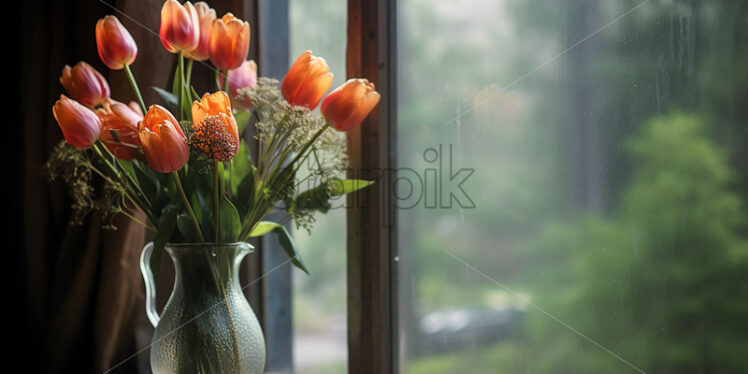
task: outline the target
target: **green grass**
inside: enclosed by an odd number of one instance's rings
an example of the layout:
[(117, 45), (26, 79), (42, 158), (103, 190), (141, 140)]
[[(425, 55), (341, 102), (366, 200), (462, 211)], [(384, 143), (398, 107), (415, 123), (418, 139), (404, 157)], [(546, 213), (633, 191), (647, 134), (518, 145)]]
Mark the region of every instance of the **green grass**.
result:
[(487, 374), (516, 373), (523, 372), (526, 367), (518, 358), (523, 356), (521, 346), (515, 342), (508, 342), (489, 346), (483, 346), (473, 349), (468, 349), (457, 352), (446, 352), (438, 355), (415, 358), (408, 361), (405, 366), (407, 374), (452, 374), (456, 373)]

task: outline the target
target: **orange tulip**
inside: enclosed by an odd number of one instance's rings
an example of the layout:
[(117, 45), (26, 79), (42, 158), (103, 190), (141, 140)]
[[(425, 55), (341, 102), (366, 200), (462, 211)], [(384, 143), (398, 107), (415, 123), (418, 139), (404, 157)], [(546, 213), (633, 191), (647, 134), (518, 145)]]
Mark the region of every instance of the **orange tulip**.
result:
[[(238, 90), (243, 88), (254, 87), (257, 83), (257, 66), (255, 62), (251, 60), (247, 60), (238, 69), (229, 70), (228, 75), (228, 89), (231, 102), (234, 108), (243, 109), (251, 108), (252, 104), (250, 99), (245, 96), (238, 98)], [(221, 74), (219, 80), (220, 85), (223, 87), (224, 83), (224, 74)]]
[(188, 1), (183, 5), (175, 0), (168, 0), (162, 5), (161, 16), (161, 21), (159, 33), (160, 41), (169, 52), (174, 53), (181, 51), (189, 51), (196, 48), (200, 39), (200, 25), (198, 15), (194, 6)]
[(53, 107), (53, 114), (67, 142), (79, 149), (86, 149), (92, 146), (99, 137), (101, 129), (101, 123), (99, 119), (92, 110), (69, 98), (62, 94), (60, 100), (57, 101)]
[(329, 72), (328, 66), (323, 58), (311, 55), (311, 51), (307, 51), (298, 57), (285, 76), (281, 85), (281, 90), (284, 97), (291, 105), (300, 106), (305, 106), (312, 111), (318, 105), (320, 100), (332, 83), (333, 79), (333, 74)]
[(245, 60), (249, 50), (250, 36), (250, 31), (248, 23), (237, 18), (231, 13), (226, 13), (222, 18), (213, 20), (211, 30), (209, 49), (210, 51), (210, 59), (214, 66), (220, 70), (235, 69), (239, 67)]
[(77, 100), (85, 106), (92, 107), (98, 104), (103, 100), (109, 98), (110, 94), (110, 89), (108, 84), (102, 75), (91, 66), (85, 62), (81, 61), (71, 68), (68, 64), (63, 68), (60, 82), (70, 96)]
[[(97, 110), (96, 113), (102, 123), (102, 131), (100, 135), (100, 139), (115, 157), (125, 160), (132, 160), (138, 153), (141, 146), (138, 129), (138, 122), (143, 119), (143, 115), (138, 111), (136, 112), (127, 105), (107, 98), (102, 104), (103, 107)], [(112, 134), (114, 131), (117, 135), (116, 137)]]
[(325, 119), (333, 124), (336, 129), (340, 131), (348, 131), (360, 124), (363, 120), (377, 104), (380, 98), (380, 94), (376, 92), (374, 84), (365, 79), (350, 79), (327, 96), (323, 102), (321, 107), (321, 111)]
[(133, 63), (137, 55), (137, 46), (129, 32), (124, 28), (116, 16), (108, 15), (98, 21), (96, 27), (96, 37), (98, 53), (101, 59), (110, 69), (117, 70), (123, 69), (125, 65), (129, 65)]
[(205, 157), (212, 160), (225, 162), (231, 160), (239, 149), (240, 142), (236, 120), (233, 115), (228, 95), (222, 91), (211, 94), (206, 93), (199, 102), (194, 100), (192, 107), (193, 132), (190, 136), (190, 145), (197, 150)]
[(216, 18), (216, 14), (215, 10), (211, 8), (204, 2), (196, 2), (194, 5), (199, 21), (199, 41), (195, 49), (185, 52), (185, 56), (194, 60), (199, 61), (207, 60), (210, 56), (210, 50), (209, 48), (212, 23)]
[(184, 134), (175, 117), (168, 111), (164, 108), (158, 105), (152, 105), (147, 112), (145, 116), (138, 126), (139, 134), (139, 138), (144, 151), (146, 162), (155, 170), (162, 173), (170, 173), (181, 169), (187, 162), (189, 158), (189, 151)]

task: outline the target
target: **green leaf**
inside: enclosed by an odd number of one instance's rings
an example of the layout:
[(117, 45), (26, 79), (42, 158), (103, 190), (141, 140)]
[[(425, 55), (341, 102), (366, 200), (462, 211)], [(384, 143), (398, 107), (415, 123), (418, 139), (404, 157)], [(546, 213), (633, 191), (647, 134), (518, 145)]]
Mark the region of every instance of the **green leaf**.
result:
[(276, 201), (294, 195), (294, 184), (295, 176), (293, 175), (294, 169), (293, 165), (287, 165), (272, 179), (270, 185), (262, 191), (264, 192), (269, 203), (272, 204)]
[(133, 165), (135, 165), (134, 172), (136, 179), (142, 190), (147, 196), (151, 198), (155, 198), (160, 189), (160, 182), (158, 178), (148, 172), (146, 169), (137, 163)]
[(118, 160), (119, 164), (121, 167), (130, 178), (134, 181), (139, 184), (137, 181), (137, 176), (134, 169), (132, 161), (120, 160)]
[(352, 179), (350, 180), (336, 180), (330, 181), (331, 186), (327, 183), (323, 183), (309, 190), (300, 193), (288, 206), (289, 212), (296, 210), (315, 210), (325, 214), (330, 209), (331, 205), (329, 201), (331, 197), (343, 195), (366, 187), (374, 183), (370, 181)]
[(154, 238), (154, 247), (153, 254), (151, 258), (151, 268), (154, 274), (157, 279), (160, 272), (163, 255), (163, 249), (170, 238), (176, 225), (177, 218), (177, 214), (179, 210), (179, 206), (175, 204), (170, 204), (163, 209), (161, 215), (160, 220), (157, 226), (157, 232)]
[(236, 120), (238, 128), (238, 132), (240, 136), (245, 132), (246, 128), (249, 123), (251, 116), (251, 112), (247, 110), (243, 110), (234, 114), (234, 116)]
[(173, 186), (173, 182), (167, 173), (165, 174), (156, 172), (147, 165), (137, 160), (132, 160), (137, 182), (143, 192), (151, 203), (151, 209), (154, 214), (158, 214), (166, 206), (174, 200), (175, 190)]
[(334, 183), (331, 193), (332, 196), (337, 196), (353, 192), (364, 188), (374, 183), (373, 181), (360, 180), (354, 179), (346, 179), (344, 180), (335, 180), (331, 182)]
[(249, 237), (258, 237), (272, 232), (276, 234), (279, 242), (294, 265), (295, 266), (309, 275), (309, 273), (290, 234), (282, 224), (269, 221), (260, 221), (253, 229)]
[(288, 207), (289, 213), (297, 209), (304, 210), (316, 210), (322, 213), (326, 213), (331, 207), (329, 200), (331, 195), (326, 183), (318, 186), (309, 190), (305, 191), (298, 195)]
[(230, 169), (226, 167), (224, 176), (226, 183), (230, 188), (231, 196), (234, 203), (239, 213), (240, 217), (244, 217), (246, 213), (252, 205), (251, 201), (256, 169), (252, 162), (252, 158), (250, 150), (246, 142), (242, 141), (239, 149), (237, 153), (230, 163)]
[(230, 185), (232, 195), (236, 195), (238, 192), (237, 188), (244, 176), (248, 174), (253, 166), (250, 150), (246, 142), (242, 141), (236, 155), (234, 157), (231, 161), (230, 173), (225, 173), (225, 177), (231, 176)]
[(310, 274), (309, 273), (304, 263), (292, 238), (284, 226), (277, 224), (273, 231), (277, 235), (279, 242), (291, 260), (294, 266), (305, 272), (306, 274)]
[(208, 192), (200, 193), (199, 190), (196, 193), (199, 204), (202, 205), (202, 217), (198, 219), (200, 223), (203, 234), (206, 239), (210, 241), (214, 240), (215, 236), (215, 232), (214, 228), (215, 220), (213, 202), (213, 198), (205, 198), (208, 196)]
[(249, 170), (237, 187), (236, 200), (238, 203), (240, 211), (240, 215), (243, 217), (252, 210), (254, 203), (254, 194), (253, 192), (256, 169), (254, 166), (250, 166)]
[(268, 221), (262, 221), (258, 222), (252, 230), (249, 236), (254, 237), (262, 236), (268, 233), (273, 231), (276, 227), (280, 226), (279, 224), (274, 222)]
[(177, 216), (177, 227), (184, 238), (186, 242), (198, 242), (197, 229), (189, 215), (185, 213), (182, 213)]
[(199, 224), (202, 224), (203, 220), (202, 212), (207, 209), (207, 202), (202, 194), (196, 192), (191, 195), (190, 199), (190, 203), (197, 220)]
[(164, 103), (164, 107), (170, 111), (170, 112), (175, 113), (178, 111), (178, 100), (176, 95), (172, 93), (162, 89), (158, 87), (151, 87), (159, 96)]
[(235, 206), (230, 201), (227, 196), (223, 195), (219, 215), (220, 213), (219, 224), (219, 242), (229, 243), (237, 240), (241, 230), (241, 222), (239, 214)]

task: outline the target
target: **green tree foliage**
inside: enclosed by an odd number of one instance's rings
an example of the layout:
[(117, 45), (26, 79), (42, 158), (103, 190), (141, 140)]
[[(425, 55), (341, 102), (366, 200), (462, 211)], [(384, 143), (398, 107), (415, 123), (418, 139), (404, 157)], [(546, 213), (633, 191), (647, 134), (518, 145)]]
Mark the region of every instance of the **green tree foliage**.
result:
[[(539, 269), (527, 277), (535, 280), (535, 293), (545, 309), (630, 363), (647, 372), (666, 373), (692, 373), (701, 372), (742, 373), (746, 366), (745, 350), (748, 345), (748, 302), (746, 240), (740, 233), (746, 218), (740, 199), (731, 190), (733, 174), (724, 151), (708, 138), (705, 119), (677, 112), (648, 121), (638, 134), (625, 143), (636, 168), (630, 183), (610, 217), (587, 216), (570, 223), (550, 225), (532, 247), (532, 254), (556, 259), (553, 269)], [(557, 372), (590, 373), (626, 371), (626, 364), (543, 315), (532, 313), (528, 317), (528, 351), (537, 353), (532, 372)]]

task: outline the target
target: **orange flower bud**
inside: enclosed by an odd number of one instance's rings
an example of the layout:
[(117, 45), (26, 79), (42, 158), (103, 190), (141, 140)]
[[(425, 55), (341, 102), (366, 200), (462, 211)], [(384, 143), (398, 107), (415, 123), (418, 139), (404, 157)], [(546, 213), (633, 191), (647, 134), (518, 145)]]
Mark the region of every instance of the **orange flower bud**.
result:
[(99, 119), (92, 110), (69, 98), (62, 94), (60, 98), (53, 107), (53, 114), (67, 142), (73, 146), (80, 149), (86, 149), (92, 146), (99, 137), (101, 129), (101, 123)]
[(228, 95), (222, 91), (211, 94), (206, 93), (199, 102), (195, 100), (192, 105), (192, 114), (193, 124), (189, 142), (191, 146), (197, 150), (205, 157), (212, 160), (225, 162), (231, 160), (239, 149), (240, 142), (237, 124), (232, 112)]
[(137, 55), (137, 46), (129, 32), (125, 29), (117, 18), (111, 15), (108, 15), (98, 21), (96, 27), (96, 37), (98, 53), (101, 59), (110, 69), (117, 70), (123, 69), (125, 65), (129, 65), (133, 63)]
[(306, 51), (298, 57), (285, 76), (281, 85), (281, 90), (284, 97), (291, 105), (300, 106), (305, 106), (312, 111), (318, 105), (320, 100), (332, 83), (333, 79), (333, 74), (329, 72), (328, 66), (323, 58), (311, 55), (311, 51)]
[(70, 96), (77, 100), (84, 105), (92, 108), (103, 100), (109, 98), (110, 94), (110, 89), (108, 84), (102, 75), (91, 66), (85, 62), (81, 61), (72, 68), (67, 65), (63, 68), (60, 82)]
[[(237, 98), (239, 89), (256, 86), (257, 82), (257, 66), (255, 62), (251, 60), (247, 60), (238, 69), (229, 70), (228, 75), (228, 86), (229, 94), (233, 107), (239, 109), (249, 109), (252, 105), (251, 100), (247, 97)], [(224, 82), (224, 74), (220, 74), (219, 81), (220, 84), (223, 88)]]
[(210, 59), (214, 66), (220, 70), (235, 69), (239, 67), (245, 60), (249, 50), (250, 36), (250, 31), (248, 23), (237, 18), (231, 13), (226, 13), (222, 18), (213, 20), (211, 30), (209, 47), (210, 53)]
[(348, 131), (360, 124), (363, 120), (377, 104), (380, 98), (380, 94), (376, 92), (374, 84), (365, 79), (350, 79), (327, 96), (323, 102), (321, 107), (321, 111), (325, 119), (333, 124), (336, 129), (340, 131)]
[(199, 41), (195, 49), (185, 52), (185, 56), (194, 60), (199, 61), (207, 60), (210, 56), (210, 39), (212, 23), (216, 18), (216, 14), (215, 10), (209, 7), (207, 3), (203, 2), (196, 2), (194, 5), (199, 21)]
[[(134, 111), (127, 105), (107, 98), (102, 104), (103, 107), (97, 110), (96, 113), (102, 123), (102, 130), (100, 135), (100, 139), (114, 156), (121, 159), (129, 161), (136, 157), (141, 146), (138, 130), (138, 122), (143, 119), (143, 115)], [(116, 137), (113, 132), (117, 134)]]
[(186, 164), (189, 159), (189, 151), (184, 134), (175, 117), (166, 109), (158, 105), (152, 105), (147, 112), (145, 116), (138, 126), (140, 140), (144, 151), (146, 162), (156, 171), (163, 173), (170, 173), (179, 170)]
[(174, 53), (181, 51), (189, 51), (196, 48), (200, 39), (200, 25), (198, 16), (196, 10), (192, 4), (188, 1), (183, 5), (175, 0), (168, 0), (162, 5), (161, 16), (161, 21), (159, 33), (160, 41), (169, 52)]

